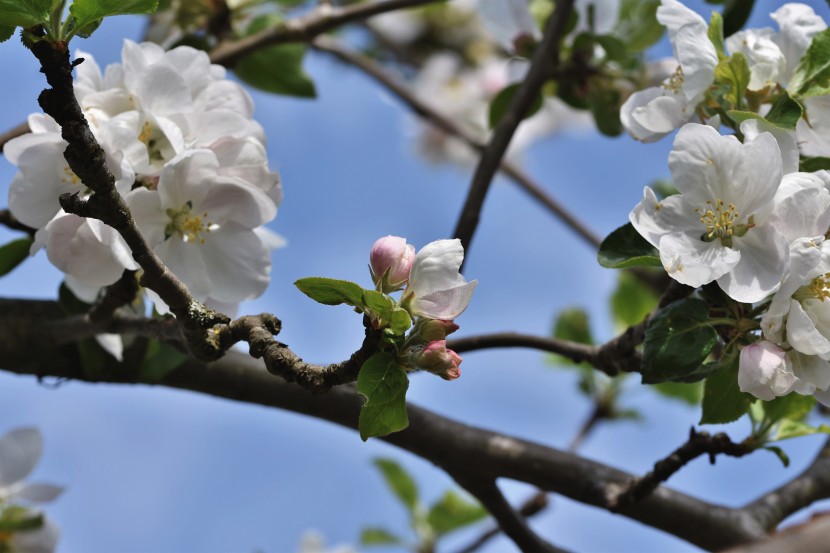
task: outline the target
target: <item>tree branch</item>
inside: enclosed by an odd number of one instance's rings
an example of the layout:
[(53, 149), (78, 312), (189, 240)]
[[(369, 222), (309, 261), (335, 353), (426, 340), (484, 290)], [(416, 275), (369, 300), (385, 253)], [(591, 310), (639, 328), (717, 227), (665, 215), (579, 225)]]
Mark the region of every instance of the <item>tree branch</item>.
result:
[[(483, 153), (487, 145), (482, 142), (472, 133), (456, 122), (440, 113), (427, 103), (418, 98), (394, 75), (373, 60), (351, 49), (335, 38), (328, 36), (319, 36), (312, 43), (313, 48), (332, 55), (344, 62), (358, 68), (393, 94), (418, 115), (442, 131), (461, 140), (474, 150)], [(537, 201), (572, 230), (593, 248), (598, 248), (601, 242), (600, 238), (574, 215), (571, 213), (515, 164), (506, 160), (500, 160), (499, 169), (525, 192)]]
[(10, 229), (24, 232), (32, 236), (35, 234), (36, 230), (21, 223), (14, 217), (8, 209), (0, 209), (0, 223)]
[(14, 138), (18, 137), (31, 131), (30, 130), (27, 122), (24, 122), (9, 130), (1, 134), (0, 135), (0, 153), (2, 153), (6, 144), (7, 143)]
[(411, 8), (444, 1), (445, 0), (385, 0), (338, 7), (322, 3), (306, 15), (295, 18), (250, 36), (232, 41), (222, 42), (210, 52), (211, 61), (232, 68), (241, 58), (263, 47), (292, 42), (308, 42), (325, 32), (351, 22), (363, 20), (373, 16), (401, 9)]
[(564, 0), (556, 3), (556, 7), (547, 24), (542, 41), (536, 48), (529, 71), (513, 97), (506, 111), (499, 121), (487, 146), (482, 154), (471, 183), (467, 198), (454, 232), (454, 236), (460, 239), (465, 249), (469, 249), (489, 187), (516, 129), (529, 111), (544, 84), (550, 77), (551, 71), (555, 71), (559, 64), (560, 43), (565, 32), (573, 4), (573, 0)]

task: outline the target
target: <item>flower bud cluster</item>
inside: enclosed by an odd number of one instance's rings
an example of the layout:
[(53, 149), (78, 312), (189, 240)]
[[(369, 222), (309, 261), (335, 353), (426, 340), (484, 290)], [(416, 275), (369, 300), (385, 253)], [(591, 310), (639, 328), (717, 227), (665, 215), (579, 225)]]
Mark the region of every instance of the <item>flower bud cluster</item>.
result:
[[(274, 218), (281, 196), (279, 176), (268, 168), (263, 129), (252, 119), (253, 101), (241, 86), (227, 79), (224, 68), (210, 63), (207, 53), (185, 46), (166, 51), (154, 44), (125, 41), (121, 63), (108, 66), (103, 73), (91, 55), (79, 51), (75, 94), (95, 137), (105, 151), (118, 192), (125, 198), (142, 233), (161, 260), (189, 287), (195, 299), (232, 313), (240, 301), (261, 295), (269, 283), (270, 253), (282, 240), (262, 226)], [(87, 197), (90, 192), (62, 158), (66, 144), (54, 119), (37, 113), (29, 117), (31, 133), (10, 141), (5, 148), (6, 157), (20, 169), (10, 187), (9, 206), (16, 219), (37, 230), (32, 254), (44, 247), (51, 262), (66, 274), (66, 283), (79, 298), (93, 301), (102, 287), (114, 283), (125, 270), (139, 269), (119, 234), (99, 221), (65, 213), (57, 202), (60, 195), (68, 192)], [(151, 293), (159, 312), (167, 307)]]
[(418, 368), (434, 373), (450, 381), (460, 376), (459, 366), (462, 360), (456, 352), (446, 347), (446, 337), (460, 327), (452, 321), (466, 310), (478, 281), (467, 282), (459, 272), (464, 254), (460, 240), (441, 240), (430, 243), (416, 254), (413, 246), (406, 243), (404, 238), (389, 236), (376, 240), (370, 255), (370, 272), (379, 291), (386, 293), (404, 289), (400, 303), (410, 314), (415, 322), (398, 353), (398, 360), (402, 366), (413, 369)]

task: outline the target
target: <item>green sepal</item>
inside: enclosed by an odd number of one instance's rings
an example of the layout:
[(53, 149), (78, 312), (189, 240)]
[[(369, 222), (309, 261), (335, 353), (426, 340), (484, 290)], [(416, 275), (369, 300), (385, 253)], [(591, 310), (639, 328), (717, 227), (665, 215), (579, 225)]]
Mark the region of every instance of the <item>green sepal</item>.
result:
[(790, 461), (789, 456), (779, 447), (777, 446), (764, 446), (762, 449), (769, 451), (776, 455), (782, 463), (785, 468), (790, 466)]
[(375, 466), (379, 469), (387, 485), (394, 494), (404, 505), (411, 514), (415, 513), (419, 504), (419, 495), (417, 486), (411, 475), (396, 462), (394, 460), (386, 458), (378, 458), (374, 460)]
[(361, 304), (367, 314), (375, 323), (378, 328), (384, 328), (390, 330), (394, 336), (403, 336), (410, 327), (412, 323), (409, 313), (398, 305), (396, 301), (390, 297), (380, 292), (373, 290), (364, 290), (362, 294)]
[(28, 531), (35, 530), (42, 527), (44, 523), (44, 518), (43, 514), (17, 505), (12, 505), (1, 509), (0, 515), (0, 532), (9, 532)]
[(30, 248), (33, 243), (33, 238), (21, 238), (8, 243), (0, 247), (0, 277), (9, 273), (29, 257)]
[(693, 382), (703, 379), (713, 371), (714, 367), (703, 364), (718, 341), (718, 333), (709, 323), (708, 305), (702, 300), (695, 298), (686, 298), (675, 302), (660, 311), (650, 320), (645, 333), (642, 373), (642, 381), (646, 384), (670, 381), (679, 382)]
[(738, 364), (738, 354), (732, 354), (721, 360), (718, 364), (717, 370), (707, 378), (704, 384), (704, 393), (702, 403), (702, 414), (699, 424), (722, 424), (736, 421), (747, 412), (755, 399), (752, 395), (740, 391), (737, 380)]
[[(317, 97), (314, 83), (303, 68), (303, 61), (308, 48), (302, 44), (284, 44), (260, 49), (238, 61), (232, 70), (243, 81), (256, 88), (276, 94), (307, 98)], [(273, 15), (266, 15), (255, 18), (247, 29), (246, 36), (252, 35), (273, 26), (281, 24), (281, 18)]]
[(821, 424), (818, 426), (813, 426), (801, 421), (785, 419), (780, 423), (776, 432), (771, 441), (777, 441), (819, 433), (830, 434), (830, 427), (826, 424)]
[(727, 113), (737, 124), (749, 119), (755, 119), (767, 122), (779, 128), (790, 131), (794, 131), (798, 122), (803, 114), (803, 108), (801, 104), (790, 97), (785, 91), (779, 97), (773, 105), (766, 118), (755, 112), (738, 110), (729, 110)]
[(299, 290), (312, 299), (322, 304), (329, 305), (335, 305), (346, 304), (355, 307), (361, 306), (364, 290), (357, 284), (349, 281), (320, 277), (310, 277), (297, 280), (294, 284)]
[[(492, 100), (489, 107), (489, 114), (488, 119), (490, 128), (494, 128), (507, 110), (513, 98), (521, 85), (521, 83), (517, 83), (506, 86)], [(534, 100), (530, 108), (525, 115), (525, 118), (529, 118), (536, 114), (541, 109), (543, 101), (542, 95), (538, 94)]]
[(604, 239), (600, 246), (597, 257), (600, 265), (607, 268), (621, 269), (636, 266), (649, 266), (662, 267), (658, 250), (642, 237), (636, 230), (630, 222), (615, 230)]
[(428, 522), (437, 536), (440, 536), (482, 520), (488, 516), (488, 512), (476, 503), (469, 502), (453, 491), (449, 489), (430, 509), (427, 518)]
[(406, 372), (395, 364), (394, 358), (387, 352), (378, 352), (371, 356), (361, 367), (357, 381), (357, 391), (368, 399), (360, 410), (358, 425), (361, 438), (364, 442), (371, 437), (384, 436), (404, 429), (409, 425), (405, 397), (409, 382)]

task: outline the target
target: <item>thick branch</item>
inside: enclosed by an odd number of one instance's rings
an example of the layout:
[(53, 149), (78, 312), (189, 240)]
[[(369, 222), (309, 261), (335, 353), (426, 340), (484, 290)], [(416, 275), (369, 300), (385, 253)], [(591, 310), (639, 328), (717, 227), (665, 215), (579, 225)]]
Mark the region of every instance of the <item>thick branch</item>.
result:
[(560, 43), (565, 32), (572, 8), (573, 0), (564, 0), (556, 3), (556, 7), (547, 24), (542, 41), (536, 48), (529, 71), (513, 97), (506, 111), (495, 128), (493, 134), (484, 151), (474, 174), (468, 195), (455, 229), (454, 236), (460, 239), (467, 251), (479, 220), (484, 201), (495, 173), (517, 128), (531, 108), (542, 87), (559, 65)]
[(818, 500), (830, 498), (830, 439), (829, 437), (810, 466), (798, 476), (789, 482), (757, 499), (744, 507), (758, 522), (765, 530), (772, 530), (785, 518)]
[(259, 49), (269, 46), (291, 42), (308, 42), (325, 32), (348, 23), (363, 20), (372, 16), (401, 9), (416, 7), (438, 2), (444, 0), (385, 0), (374, 2), (362, 3), (341, 7), (322, 4), (306, 15), (289, 20), (281, 24), (244, 38), (220, 44), (210, 52), (211, 62), (231, 67), (245, 56)]
[[(444, 116), (427, 103), (418, 98), (395, 76), (382, 66), (371, 59), (351, 49), (335, 38), (328, 36), (319, 36), (311, 43), (316, 49), (333, 55), (342, 61), (358, 68), (391, 92), (418, 115), (442, 131), (461, 140), (474, 150), (480, 152), (484, 151), (486, 144), (480, 141), (475, 135), (453, 120)], [(597, 235), (535, 182), (515, 164), (506, 160), (500, 160), (499, 169), (523, 190), (569, 227), (593, 248), (598, 248), (601, 241)]]

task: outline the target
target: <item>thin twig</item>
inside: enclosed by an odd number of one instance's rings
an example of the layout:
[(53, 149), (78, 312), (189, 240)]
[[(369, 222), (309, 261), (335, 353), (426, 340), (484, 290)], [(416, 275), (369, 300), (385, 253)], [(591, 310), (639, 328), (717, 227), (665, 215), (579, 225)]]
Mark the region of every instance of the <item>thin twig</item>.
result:
[[(429, 104), (415, 96), (410, 89), (388, 70), (368, 57), (353, 50), (334, 37), (328, 36), (319, 36), (311, 43), (315, 49), (331, 54), (342, 61), (358, 68), (393, 94), (418, 115), (442, 131), (461, 140), (476, 152), (484, 152), (486, 144), (480, 141), (475, 135), (452, 119), (443, 115)], [(598, 248), (601, 242), (600, 238), (582, 222), (528, 176), (525, 172), (512, 162), (502, 159), (499, 165), (500, 170), (524, 191), (556, 216), (593, 248)]]
[(0, 135), (0, 153), (2, 153), (7, 142), (26, 133), (30, 132), (29, 126), (27, 122), (24, 122), (9, 130), (1, 134)]
[(0, 209), (0, 223), (10, 229), (24, 232), (33, 237), (37, 230), (19, 222), (11, 213), (9, 209)]
[(376, 15), (406, 8), (411, 8), (444, 1), (445, 0), (385, 0), (375, 2), (363, 3), (340, 7), (325, 4), (319, 5), (307, 15), (295, 18), (250, 36), (232, 41), (222, 42), (210, 52), (211, 62), (230, 67), (249, 54), (264, 47), (291, 42), (308, 42), (325, 32), (351, 22), (360, 21)]
[(655, 490), (659, 485), (667, 480), (689, 462), (702, 455), (708, 455), (711, 465), (715, 463), (716, 455), (723, 454), (734, 457), (742, 457), (754, 451), (754, 447), (741, 443), (735, 443), (724, 433), (718, 433), (713, 436), (705, 432), (698, 432), (692, 426), (688, 441), (665, 458), (656, 462), (652, 471), (642, 477), (633, 479), (609, 500), (609, 508), (613, 511), (617, 512), (634, 503), (641, 501)]
[(465, 249), (469, 249), (471, 241), (478, 224), (483, 204), (493, 178), (516, 130), (535, 101), (542, 87), (559, 64), (560, 43), (566, 30), (574, 0), (563, 0), (556, 3), (556, 7), (547, 24), (542, 41), (535, 50), (528, 73), (512, 98), (507, 109), (500, 119), (481, 157), (473, 177), (465, 204), (462, 210), (453, 235), (460, 239)]
[[(532, 517), (542, 512), (549, 504), (547, 493), (541, 490), (523, 502), (518, 511), (519, 515), (527, 519)], [(485, 531), (468, 545), (458, 550), (457, 553), (473, 553), (483, 546), (489, 541), (502, 533), (501, 527), (497, 525)]]

